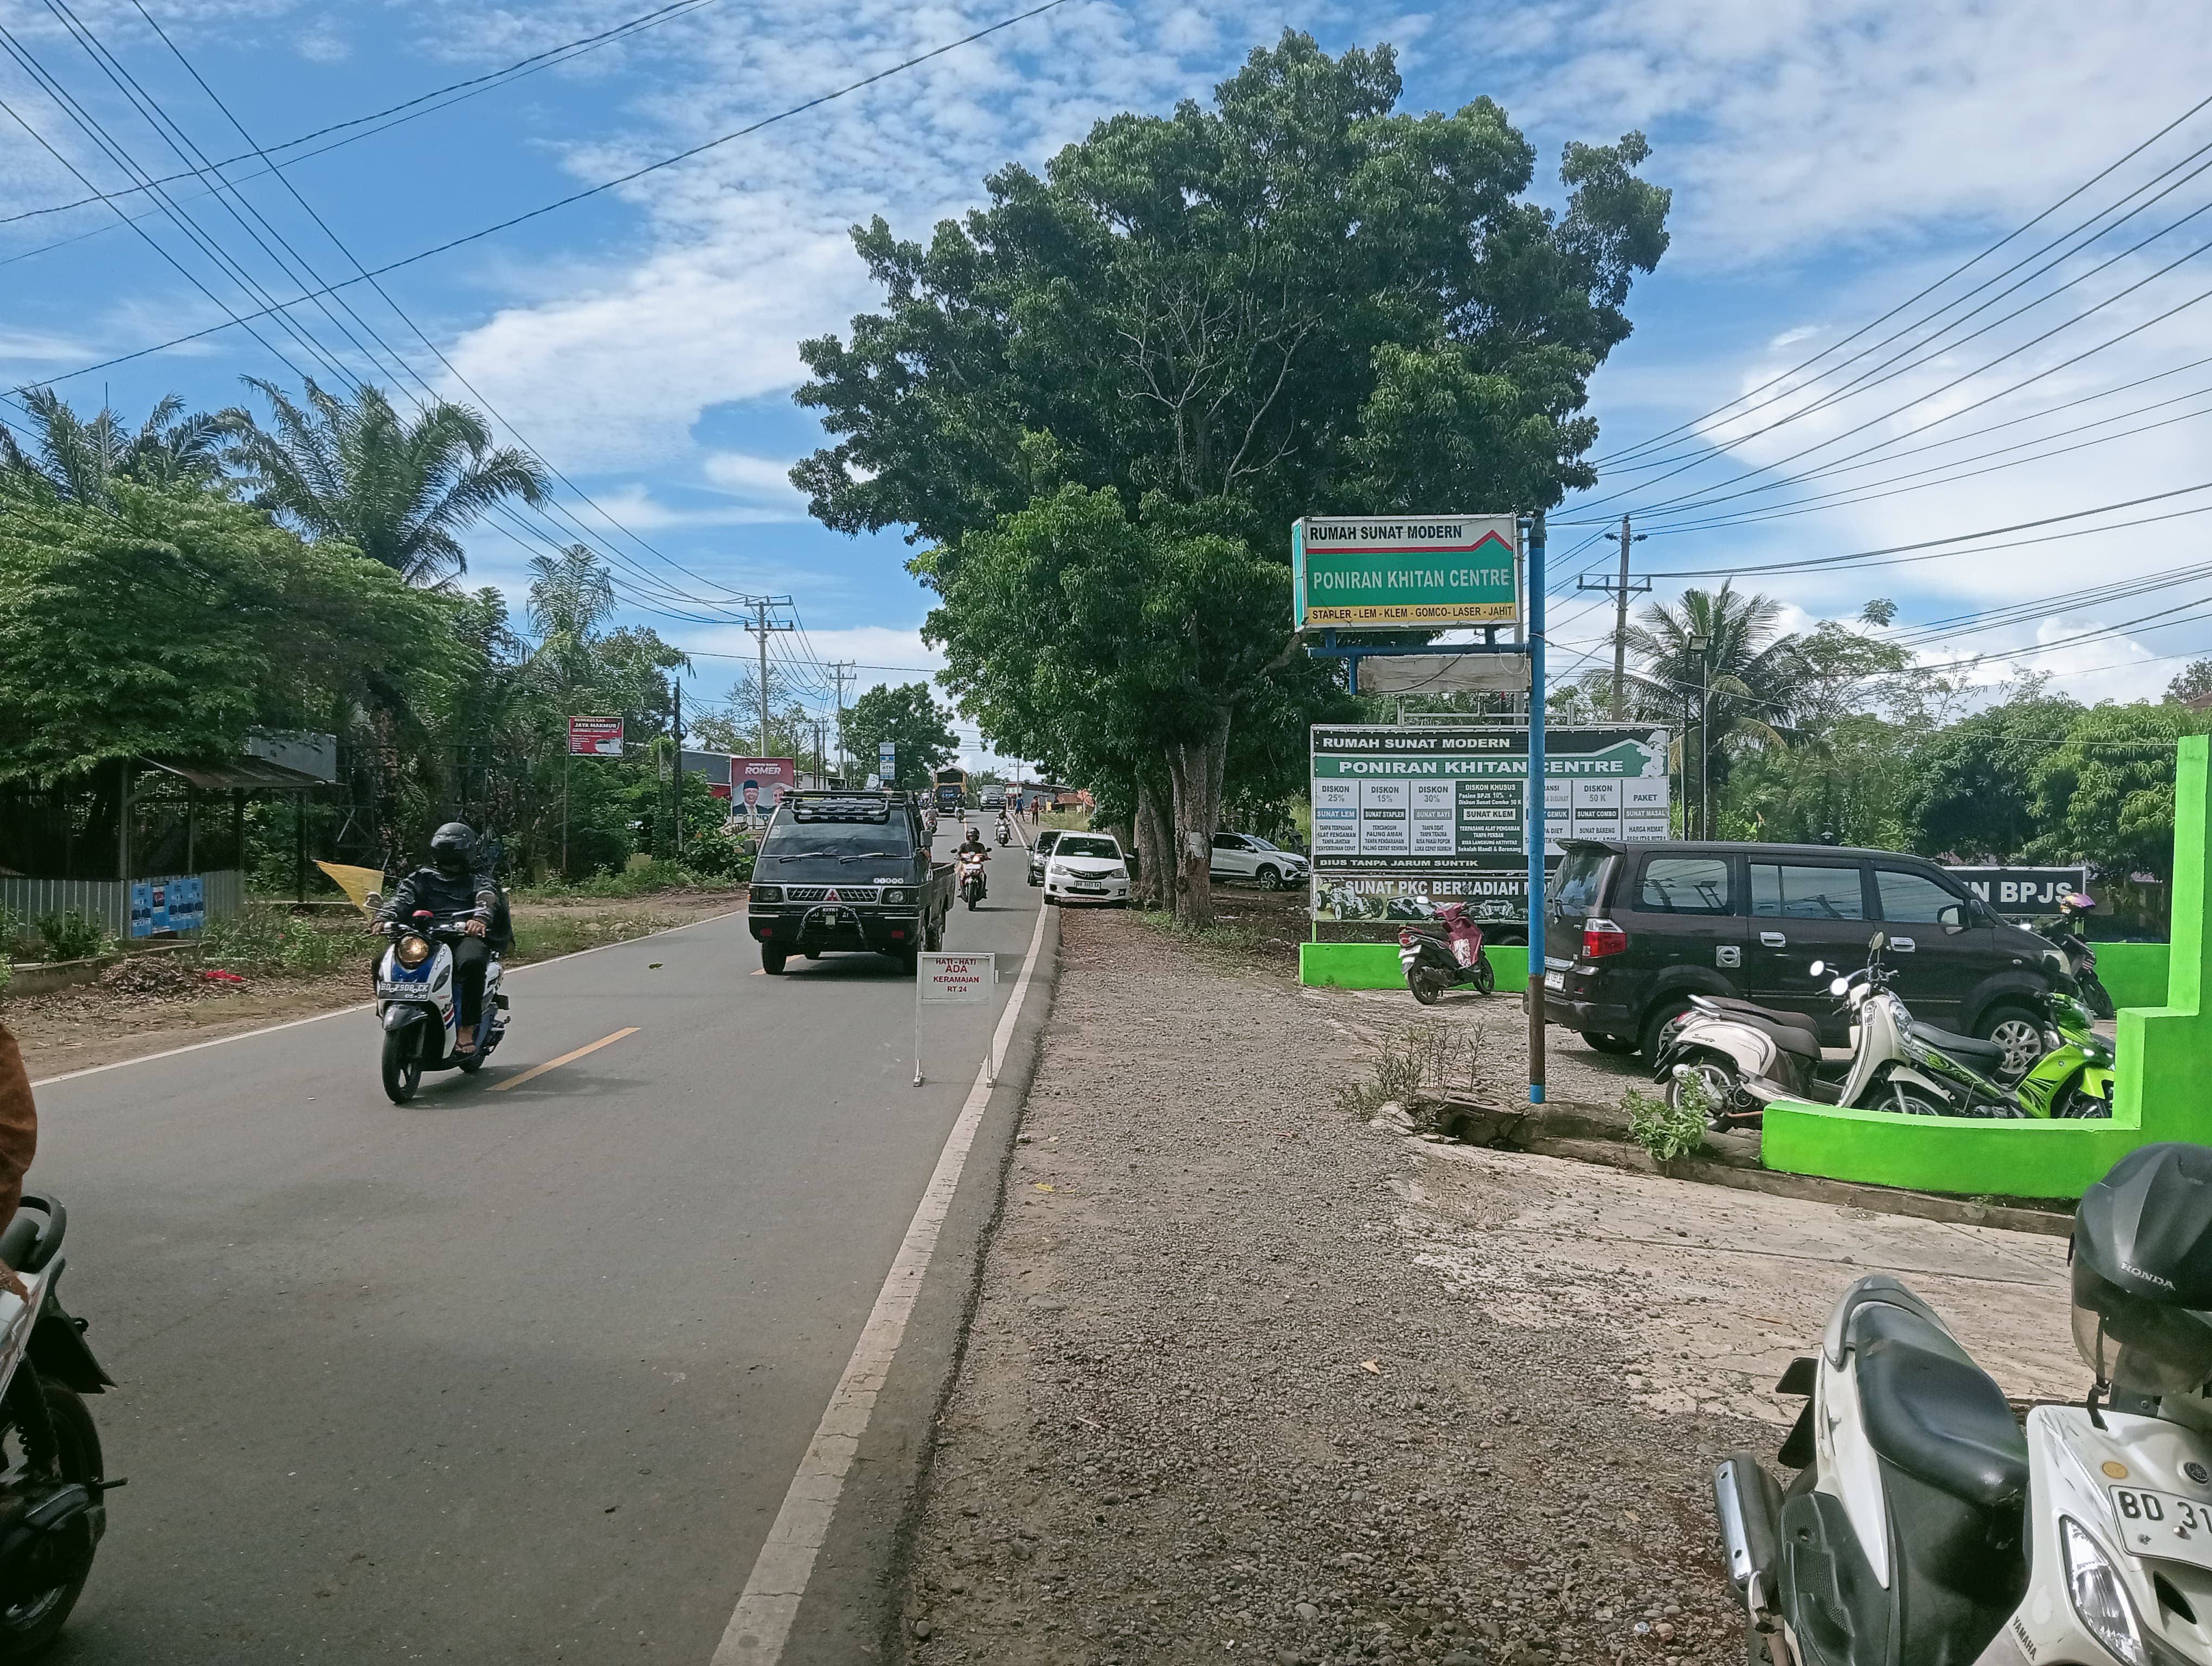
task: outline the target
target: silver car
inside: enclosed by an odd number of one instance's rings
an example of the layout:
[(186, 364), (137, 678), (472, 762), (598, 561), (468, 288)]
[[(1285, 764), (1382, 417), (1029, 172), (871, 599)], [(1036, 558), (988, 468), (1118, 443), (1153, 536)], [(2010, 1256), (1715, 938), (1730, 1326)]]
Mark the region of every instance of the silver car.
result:
[(1245, 880), (1257, 883), (1263, 889), (1273, 891), (1305, 884), (1309, 869), (1308, 860), (1297, 853), (1285, 851), (1258, 835), (1224, 832), (1214, 835), (1210, 858), (1210, 873), (1213, 880)]
[(1039, 831), (1029, 852), (1027, 878), (1029, 885), (1040, 886), (1044, 883), (1047, 859), (1054, 845), (1060, 836), (1060, 829), (1048, 829)]

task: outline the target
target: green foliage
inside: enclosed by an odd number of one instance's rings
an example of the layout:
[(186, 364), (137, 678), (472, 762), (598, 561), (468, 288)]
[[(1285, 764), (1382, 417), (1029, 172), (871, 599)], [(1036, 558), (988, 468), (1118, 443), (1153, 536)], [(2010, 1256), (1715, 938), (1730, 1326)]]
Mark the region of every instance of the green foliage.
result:
[(376, 946), (363, 936), (358, 917), (346, 913), (337, 924), (318, 925), (279, 906), (249, 902), (236, 917), (210, 921), (200, 937), (204, 964), (250, 976), (307, 976), (368, 964)]
[(223, 424), (210, 413), (185, 414), (182, 397), (172, 393), (160, 399), (135, 435), (127, 433), (118, 413), (105, 408), (89, 420), (82, 417), (50, 387), (23, 388), (16, 397), (32, 426), (34, 447), (26, 451), (10, 430), (0, 426), (0, 493), (98, 507), (112, 507), (115, 481), (163, 489), (201, 489), (218, 480)]
[(1716, 836), (1782, 842), (1837, 844), (1879, 848), (1905, 848), (1908, 834), (1904, 803), (1911, 785), (1911, 733), (1903, 727), (1871, 714), (1843, 717), (1793, 746), (1759, 749), (1745, 754), (1732, 767), (1731, 791), (1716, 818)]
[(2169, 682), (2166, 694), (2166, 700), (2179, 703), (2187, 703), (2212, 697), (2212, 660), (2198, 660), (2191, 661)]
[(113, 952), (119, 945), (102, 925), (73, 909), (40, 915), (35, 927), (43, 942), (43, 958), (51, 963), (94, 958)]
[(448, 599), (415, 593), (341, 544), (307, 544), (259, 513), (212, 493), (159, 493), (117, 479), (108, 483), (113, 509), (18, 499), (0, 519), (0, 781), (52, 781), (114, 758), (155, 755), (232, 757), (252, 726), (298, 727), (301, 716), (356, 696), (374, 678), (404, 678), (435, 690), (449, 653), (441, 641), (452, 613)]
[(2044, 830), (2027, 847), (2032, 860), (2057, 862), (2087, 860), (2106, 880), (2122, 880), (2138, 869), (2164, 879), (2171, 877), (2176, 746), (2179, 736), (2212, 730), (2212, 715), (2173, 704), (2101, 705), (2080, 714), (2060, 743), (2034, 769), (2035, 812)]
[(1928, 735), (1915, 750), (1902, 799), (1910, 848), (1929, 854), (1949, 854), (1965, 860), (2017, 860), (2039, 831), (2037, 772), (2084, 713), (2079, 703), (2063, 697), (2032, 694), (2028, 697), (1994, 705)]
[(1665, 1095), (1650, 1095), (1632, 1087), (1625, 1093), (1622, 1104), (1628, 1115), (1631, 1138), (1647, 1151), (1657, 1163), (1667, 1164), (1702, 1148), (1713, 1109), (1703, 1083), (1692, 1077), (1680, 1083), (1672, 1104)]
[(270, 408), (266, 429), (243, 407), (225, 411), (235, 459), (249, 477), (258, 506), (278, 513), (311, 538), (343, 542), (413, 585), (432, 585), (465, 571), (465, 555), (458, 535), (477, 519), (511, 496), (538, 503), (547, 490), (544, 466), (523, 451), (494, 447), (484, 418), (469, 409), (438, 399), (411, 421), (400, 416), (381, 389), (364, 384), (350, 397), (328, 392), (307, 379), (304, 405), (270, 381), (247, 377)]
[(873, 774), (881, 741), (889, 740), (896, 746), (896, 786), (910, 789), (923, 788), (933, 780), (933, 772), (957, 755), (959, 741), (951, 725), (957, 714), (933, 699), (927, 682), (878, 686), (863, 692), (843, 714), (840, 745), (858, 775)]

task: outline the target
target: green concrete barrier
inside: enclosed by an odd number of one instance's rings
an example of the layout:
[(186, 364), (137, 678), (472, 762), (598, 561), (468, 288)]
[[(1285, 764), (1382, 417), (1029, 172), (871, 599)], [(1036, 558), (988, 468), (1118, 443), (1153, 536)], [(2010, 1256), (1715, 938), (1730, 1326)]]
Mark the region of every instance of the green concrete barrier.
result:
[(2170, 944), (2102, 942), (2094, 944), (2098, 976), (2117, 1007), (2161, 1007), (2166, 1001), (2171, 947)]
[[(2205, 915), (2212, 891), (2212, 753), (2203, 735), (2182, 738), (2178, 748), (2171, 945), (2099, 945), (2100, 976), (2107, 951), (2119, 952), (2106, 982), (2118, 1005), (2115, 1113), (2107, 1120), (2056, 1122), (1919, 1117), (1784, 1101), (1770, 1106), (1764, 1117), (1761, 1157), (1769, 1168), (1839, 1179), (1956, 1193), (2051, 1198), (2078, 1197), (2130, 1149), (2162, 1140), (2212, 1143), (2212, 1014), (2205, 998), (2212, 990), (2212, 934)], [(2153, 950), (2168, 951), (2162, 980)]]
[[(1317, 943), (1300, 944), (1299, 983), (1310, 987), (1334, 987), (1355, 989), (1405, 988), (1396, 943)], [(1489, 945), (1483, 950), (1493, 970), (1498, 991), (1518, 994), (1527, 988), (1528, 951), (1524, 945)]]

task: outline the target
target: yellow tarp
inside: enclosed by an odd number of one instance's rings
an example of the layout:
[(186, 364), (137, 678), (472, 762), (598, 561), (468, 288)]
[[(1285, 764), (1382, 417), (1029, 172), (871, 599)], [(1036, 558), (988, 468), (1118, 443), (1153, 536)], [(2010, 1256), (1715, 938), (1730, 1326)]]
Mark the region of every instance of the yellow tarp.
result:
[(386, 889), (384, 874), (376, 870), (319, 860), (315, 864), (343, 889), (350, 900), (367, 915), (368, 910), (366, 898), (371, 891), (383, 892)]

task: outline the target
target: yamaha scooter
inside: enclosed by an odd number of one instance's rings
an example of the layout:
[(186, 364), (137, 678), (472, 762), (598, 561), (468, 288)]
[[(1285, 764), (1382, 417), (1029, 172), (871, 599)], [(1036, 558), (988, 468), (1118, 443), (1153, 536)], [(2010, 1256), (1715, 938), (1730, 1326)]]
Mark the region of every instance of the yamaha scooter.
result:
[[(468, 935), (463, 923), (437, 924), (429, 910), (417, 910), (408, 922), (392, 921), (385, 928), (395, 939), (380, 960), (375, 976), (376, 1012), (384, 1031), (381, 1061), (381, 1085), (393, 1104), (405, 1104), (414, 1097), (424, 1071), (458, 1069), (467, 1075), (476, 1073), (504, 1036), (508, 1000), (501, 989), (502, 970), (499, 952), (492, 950), (487, 966), (475, 1045), (471, 1053), (458, 1053), (457, 993), (453, 986), (453, 943)], [(372, 910), (380, 900), (373, 891), (367, 900)]]

